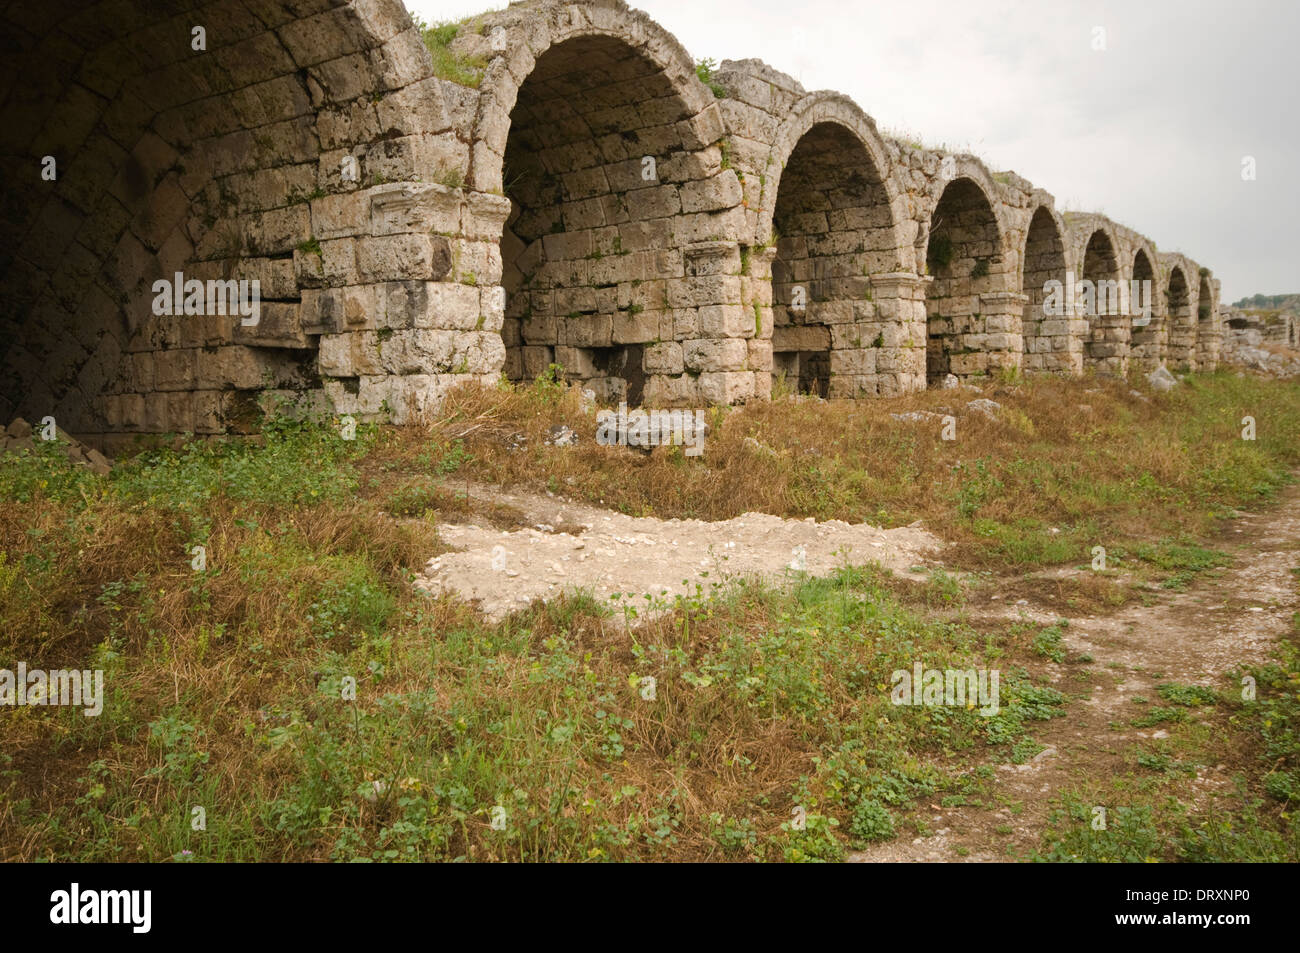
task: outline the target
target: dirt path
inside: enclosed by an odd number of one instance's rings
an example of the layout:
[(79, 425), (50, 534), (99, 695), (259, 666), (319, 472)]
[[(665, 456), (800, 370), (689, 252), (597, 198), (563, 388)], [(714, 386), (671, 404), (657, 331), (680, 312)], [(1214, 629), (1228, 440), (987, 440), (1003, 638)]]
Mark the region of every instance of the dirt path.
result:
[[(1007, 861), (1008, 848), (1023, 853), (1038, 846), (1055, 796), (1064, 790), (1110, 769), (1124, 770), (1122, 752), (1139, 743), (1167, 736), (1161, 728), (1113, 730), (1112, 722), (1127, 724), (1136, 714), (1132, 698), (1138, 694), (1160, 704), (1155, 685), (1167, 681), (1220, 687), (1224, 674), (1265, 661), (1272, 643), (1290, 628), (1292, 613), (1300, 609), (1291, 569), (1300, 564), (1300, 488), (1292, 486), (1276, 508), (1239, 517), (1220, 546), (1235, 558), (1229, 569), (1151, 607), (1135, 605), (1109, 615), (1072, 617), (1063, 639), (1070, 653), (1092, 655), (1091, 697), (1069, 702), (1064, 717), (1034, 724), (1033, 737), (1048, 747), (1026, 765), (999, 764), (990, 787), (1001, 805), (996, 811), (983, 807), (935, 808), (926, 822), (933, 836), (896, 839), (850, 856), (852, 861)], [(1222, 764), (1198, 770), (1187, 797), (1202, 803), (1213, 791), (1231, 788), (1230, 769)], [(1052, 623), (1061, 613), (1030, 604), (992, 609), (982, 617), (987, 620), (1025, 618), (1038, 623)], [(1048, 675), (1059, 682), (1067, 679), (1067, 666), (1047, 664)]]
[[(1124, 752), (1138, 744), (1167, 736), (1163, 730), (1126, 727), (1135, 714), (1134, 695), (1161, 703), (1155, 687), (1164, 681), (1219, 686), (1225, 673), (1262, 662), (1300, 605), (1290, 571), (1300, 560), (1300, 487), (1291, 487), (1268, 512), (1241, 515), (1216, 546), (1229, 552), (1234, 562), (1216, 575), (1206, 574), (1185, 593), (1162, 593), (1154, 606), (1133, 605), (1111, 614), (1069, 616), (1064, 641), (1070, 656), (1092, 656), (1081, 687), (1078, 665), (1043, 663), (1042, 670), (1067, 696), (1087, 692), (1088, 698), (1068, 700), (1065, 716), (1033, 724), (1032, 736), (1047, 748), (1025, 765), (996, 764), (990, 792), (999, 806), (942, 808), (935, 797), (924, 838), (904, 835), (849, 856), (852, 861), (994, 861), (1038, 847), (1056, 795), (1107, 771), (1124, 771)], [(918, 526), (889, 530), (834, 521), (819, 523), (752, 514), (717, 523), (633, 517), (555, 497), (472, 486), (472, 495), (515, 509), (532, 528), (506, 531), (475, 524), (446, 524), (439, 527), (441, 538), (455, 550), (430, 560), (416, 584), (433, 592), (455, 591), (497, 619), (539, 598), (550, 599), (571, 588), (586, 588), (603, 601), (618, 593), (631, 595), (644, 615), (646, 592), (667, 603), (676, 594), (723, 584), (728, 577), (754, 573), (776, 576), (795, 566), (822, 575), (845, 563), (875, 561), (905, 575), (919, 564), (938, 565), (943, 543)], [(996, 597), (968, 610), (972, 625), (1019, 620), (1050, 625), (1063, 615), (1020, 592), (1021, 577), (1007, 577)], [(1195, 800), (1230, 785), (1229, 768), (1218, 765), (1200, 770), (1189, 795)]]
[(550, 599), (569, 589), (587, 589), (603, 602), (619, 593), (632, 597), (644, 615), (646, 593), (666, 604), (676, 595), (695, 593), (697, 584), (706, 594), (732, 576), (754, 574), (778, 577), (789, 568), (824, 576), (841, 565), (874, 561), (903, 574), (916, 564), (931, 562), (943, 543), (917, 525), (890, 530), (839, 521), (789, 520), (755, 512), (722, 522), (634, 517), (550, 496), (471, 487), (471, 494), (520, 510), (531, 527), (510, 532), (474, 524), (440, 524), (439, 536), (455, 550), (431, 559), (415, 584), (433, 593), (455, 592), (495, 619), (529, 604), (535, 598)]

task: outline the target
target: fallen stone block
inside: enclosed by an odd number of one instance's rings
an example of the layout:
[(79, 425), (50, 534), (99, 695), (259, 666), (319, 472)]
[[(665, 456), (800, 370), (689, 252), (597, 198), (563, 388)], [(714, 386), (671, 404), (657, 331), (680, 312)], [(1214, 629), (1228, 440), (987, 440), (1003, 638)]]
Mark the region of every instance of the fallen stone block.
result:
[(1167, 391), (1178, 385), (1179, 381), (1174, 376), (1164, 365), (1162, 365), (1147, 375), (1147, 380), (1155, 390), (1162, 392)]
[(997, 411), (1001, 410), (1001, 405), (995, 401), (987, 398), (981, 398), (967, 402), (966, 407), (972, 411), (981, 414), (990, 420), (997, 420)]

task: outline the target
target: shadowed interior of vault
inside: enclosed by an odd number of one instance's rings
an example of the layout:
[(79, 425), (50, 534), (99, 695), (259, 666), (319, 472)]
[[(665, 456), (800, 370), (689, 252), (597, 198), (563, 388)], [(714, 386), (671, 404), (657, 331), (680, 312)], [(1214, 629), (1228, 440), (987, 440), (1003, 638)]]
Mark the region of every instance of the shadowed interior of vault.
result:
[(788, 384), (800, 392), (827, 397), (832, 374), (854, 374), (853, 355), (864, 347), (855, 323), (875, 320), (870, 277), (890, 271), (897, 258), (891, 212), (880, 175), (862, 144), (845, 127), (825, 122), (813, 126), (794, 147), (781, 178), (773, 220), (777, 253), (772, 263), (773, 309), (772, 349), (774, 378), (784, 375)]
[(1001, 243), (997, 222), (988, 199), (979, 185), (967, 178), (958, 178), (947, 185), (931, 216), (929, 240), (926, 250), (926, 268), (933, 280), (927, 294), (928, 325), (926, 375), (931, 387), (952, 373), (960, 377), (986, 372), (995, 367), (990, 330), (1006, 338), (1009, 327), (990, 328), (986, 323), (982, 295), (1001, 289), (1002, 268)]
[(503, 238), (504, 285), (508, 298), (504, 337), (507, 348), (506, 375), (515, 380), (530, 380), (558, 363), (569, 378), (585, 382), (602, 400), (639, 402), (644, 383), (643, 349), (661, 336), (661, 321), (671, 323), (665, 280), (682, 275), (681, 253), (672, 251), (672, 216), (682, 210), (676, 190), (662, 179), (686, 171), (682, 159), (685, 150), (675, 126), (688, 112), (664, 73), (621, 41), (607, 37), (584, 37), (557, 45), (543, 55), (521, 89), (511, 119), (502, 179), (512, 207)]

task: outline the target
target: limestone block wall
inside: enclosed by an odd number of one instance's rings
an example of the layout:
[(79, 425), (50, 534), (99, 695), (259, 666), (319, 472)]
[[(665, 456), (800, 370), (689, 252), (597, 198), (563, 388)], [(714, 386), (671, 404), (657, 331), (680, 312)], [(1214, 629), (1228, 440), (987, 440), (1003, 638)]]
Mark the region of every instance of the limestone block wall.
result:
[(1300, 321), (1292, 311), (1269, 309), (1241, 309), (1230, 307), (1223, 309), (1223, 336), (1220, 360), (1223, 364), (1244, 368), (1273, 377), (1288, 378), (1300, 376)]
[[(1213, 368), (1221, 345), (1217, 279), (1194, 262), (1098, 215), (1059, 215), (1048, 192), (979, 161), (888, 139), (847, 96), (804, 88), (759, 60), (726, 62), (706, 87), (689, 53), (655, 21), (617, 0), (530, 0), (462, 23), (450, 47), (460, 73), (436, 63), (399, 0), (181, 0), (162, 12), (144, 0), (54, 1), (4, 10), (14, 65), (0, 82), (4, 170), (11, 184), (0, 221), (0, 417), (54, 415), (66, 430), (83, 434), (249, 430), (276, 403), (399, 421), (436, 404), (458, 380), (530, 379), (555, 364), (608, 400), (691, 406), (768, 398), (774, 378), (824, 397), (890, 397), (942, 382), (1002, 372), (1119, 373), (1157, 365)], [(1157, 288), (1152, 324), (1044, 312), (1045, 284), (1071, 274), (1100, 280), (1150, 276)], [(154, 283), (180, 273), (186, 281), (258, 281), (261, 319), (254, 326), (229, 313), (156, 314)], [(47, 155), (58, 175), (42, 177)]]
[[(146, 4), (50, 4), (6, 11), (26, 63), (49, 63), (39, 82), (5, 89), (6, 130), (15, 140), (14, 181), (34, 181), (5, 218), (6, 246), (23, 249), (5, 264), (3, 310), (9, 317), (1, 402), (9, 412), (53, 413), (67, 429), (83, 432), (184, 431), (211, 433), (251, 426), (273, 397), (332, 399), (339, 413), (391, 403), (399, 417), (416, 382), (400, 380), (394, 350), (435, 353), (434, 331), (459, 326), (429, 312), (398, 318), (388, 279), (453, 283), (476, 263), (489, 272), (497, 243), (472, 232), (476, 221), (457, 212), (439, 236), (419, 227), (420, 218), (442, 215), (440, 202), (418, 191), (434, 179), (462, 180), (468, 169), (470, 92), (432, 76), (429, 54), (399, 1), (304, 0), (293, 3), (179, 3), (163, 14)], [(157, 314), (153, 283), (179, 273), (187, 280), (256, 280), (260, 286), (260, 319), (254, 327), (229, 314)], [(461, 372), (496, 371), (498, 344), (456, 341)], [(380, 331), (390, 335), (374, 361), (328, 337)], [(391, 193), (406, 183), (409, 222), (393, 219)], [(43, 154), (57, 160), (57, 178), (44, 182), (33, 171)], [(438, 361), (415, 361), (424, 375), (437, 372)]]
[(434, 183), (382, 184), (313, 201), (313, 224), (319, 248), (295, 249), (294, 257), (302, 294), (300, 321), (303, 333), (318, 336), (317, 364), (326, 398), (335, 412), (373, 416), (386, 406), (401, 420), (409, 410), (422, 410), (431, 398), (468, 374), (492, 383), (504, 359), (504, 304), (500, 291), (502, 265), (496, 237), (509, 210), (503, 197), (464, 192)]
[(1192, 277), (1197, 273), (1192, 264), (1179, 254), (1161, 253), (1160, 258), (1162, 270), (1165, 276), (1164, 286), (1166, 290), (1166, 344), (1162, 351), (1166, 364), (1172, 369), (1186, 370), (1192, 367), (1197, 321)]
[(1164, 362), (1168, 341), (1168, 322), (1167, 283), (1161, 280), (1158, 270), (1158, 253), (1153, 243), (1133, 230), (1121, 227), (1118, 230), (1129, 252), (1125, 259), (1130, 280), (1137, 282), (1136, 288), (1141, 301), (1130, 301), (1133, 311), (1150, 311), (1131, 320), (1130, 357), (1131, 367), (1149, 373)]
[(1157, 253), (1153, 242), (1135, 231), (1097, 214), (1067, 213), (1077, 279), (1094, 282), (1095, 294), (1092, 302), (1081, 302), (1087, 327), (1084, 352), (1084, 367), (1116, 375), (1126, 374), (1130, 368), (1149, 371), (1162, 364), (1167, 350), (1168, 322), (1166, 298), (1167, 284), (1157, 276)]
[(1265, 342), (1294, 348), (1300, 345), (1300, 320), (1293, 312), (1262, 309), (1245, 309), (1229, 307), (1221, 310), (1225, 348), (1229, 337), (1234, 337), (1255, 347)]
[(927, 290), (927, 379), (931, 386), (952, 374), (962, 380), (1021, 367), (1023, 349), (1022, 325), (1025, 301), (1017, 277), (1023, 246), (1011, 222), (1011, 210), (1023, 203), (1020, 186), (1004, 187), (977, 158), (967, 155), (952, 155), (898, 143), (898, 162), (912, 211), (916, 260), (930, 280)]
[(1117, 296), (1123, 295), (1126, 251), (1112, 222), (1099, 215), (1070, 213), (1065, 216), (1072, 240), (1073, 259), (1079, 264), (1077, 279), (1092, 282), (1099, 292), (1092, 306), (1083, 301), (1089, 330), (1085, 340), (1084, 367), (1119, 376), (1127, 374), (1131, 336), (1131, 318), (1120, 308), (1112, 309), (1100, 303), (1105, 287), (1113, 287)]
[(1224, 334), (1220, 304), (1220, 282), (1212, 277), (1208, 269), (1201, 267), (1197, 269), (1199, 275), (1197, 305), (1196, 368), (1203, 371), (1211, 371), (1217, 367), (1222, 349)]

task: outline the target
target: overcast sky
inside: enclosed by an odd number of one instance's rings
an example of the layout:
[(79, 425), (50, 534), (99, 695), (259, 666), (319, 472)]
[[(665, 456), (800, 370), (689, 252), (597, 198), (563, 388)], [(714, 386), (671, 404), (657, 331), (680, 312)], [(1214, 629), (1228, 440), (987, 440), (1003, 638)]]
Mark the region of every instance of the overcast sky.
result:
[[(906, 133), (931, 145), (976, 152), (996, 171), (1011, 169), (1055, 195), (1059, 210), (1097, 210), (1151, 237), (1160, 249), (1186, 252), (1221, 278), (1225, 303), (1253, 293), (1300, 292), (1300, 73), (1296, 60), (1300, 5), (1296, 0), (1110, 0), (911, 0), (900, 5), (853, 0), (642, 0), (636, 4), (676, 36), (696, 60), (758, 58), (799, 79), (806, 89), (834, 89), (849, 95), (886, 130)], [(506, 5), (460, 0), (406, 0), (408, 9), (430, 21), (452, 19)], [(1257, 178), (1243, 182), (1242, 162), (1254, 156)], [(1097, 27), (1104, 30), (1104, 50), (1097, 50)]]

